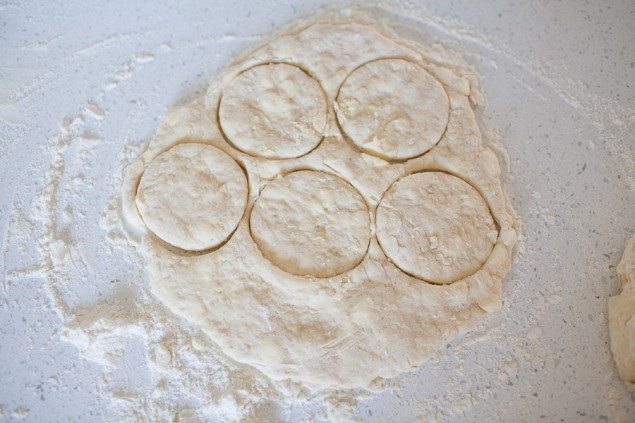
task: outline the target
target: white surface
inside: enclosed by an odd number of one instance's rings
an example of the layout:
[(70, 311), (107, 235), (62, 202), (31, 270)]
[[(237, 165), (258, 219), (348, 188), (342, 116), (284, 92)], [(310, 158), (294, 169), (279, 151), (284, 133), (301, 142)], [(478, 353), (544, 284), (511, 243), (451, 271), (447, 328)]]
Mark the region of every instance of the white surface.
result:
[[(562, 421), (635, 420), (635, 404), (617, 377), (609, 352), (606, 314), (608, 297), (617, 291), (615, 271), (626, 237), (635, 227), (633, 156), (635, 147), (635, 28), (635, 4), (628, 2), (488, 2), (421, 2), (422, 11), (407, 14), (428, 35), (464, 52), (482, 75), (487, 102), (486, 125), (500, 134), (511, 164), (507, 191), (523, 225), (525, 240), (505, 287), (503, 309), (465, 339), (453, 343), (439, 359), (400, 379), (401, 389), (390, 390), (358, 405), (359, 419), (415, 421), (418, 417), (497, 421)], [(0, 297), (0, 419), (38, 421), (101, 421), (114, 419), (109, 403), (99, 393), (101, 367), (79, 358), (75, 348), (59, 340), (59, 321), (41, 277), (22, 269), (36, 269), (41, 259), (36, 246), (42, 229), (28, 218), (52, 158), (46, 142), (60, 132), (60, 122), (89, 102), (81, 143), (69, 145), (64, 158), (77, 171), (85, 160), (88, 175), (64, 174), (61, 197), (72, 190), (81, 193), (58, 204), (62, 232), (76, 239), (83, 262), (91, 263), (88, 279), (69, 281), (66, 298), (71, 306), (109, 300), (141, 277), (141, 269), (131, 268), (121, 252), (113, 255), (99, 242), (103, 235), (97, 224), (108, 199), (120, 189), (113, 178), (122, 147), (145, 141), (168, 108), (202, 89), (206, 80), (231, 57), (280, 25), (335, 1), (249, 2), (112, 3), (86, 2), (78, 6), (52, 0), (45, 4), (26, 2), (0, 4), (0, 210), (2, 222), (2, 282)], [(146, 375), (139, 357), (116, 370), (121, 379), (142, 389)], [(72, 217), (64, 227), (65, 213)]]

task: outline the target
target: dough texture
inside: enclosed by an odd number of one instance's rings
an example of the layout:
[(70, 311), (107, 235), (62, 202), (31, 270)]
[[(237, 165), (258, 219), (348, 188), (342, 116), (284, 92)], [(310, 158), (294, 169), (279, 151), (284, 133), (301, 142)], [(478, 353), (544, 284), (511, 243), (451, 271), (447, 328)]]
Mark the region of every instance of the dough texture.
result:
[(246, 179), (241, 169), (231, 157), (216, 147), (195, 143), (187, 143), (178, 145), (161, 154), (150, 163), (140, 180), (136, 198), (136, 205), (148, 229), (161, 239), (171, 245), (186, 250), (198, 251), (213, 248), (225, 241), (236, 228), (246, 206), (248, 190)]
[(399, 59), (387, 59), (370, 62), (353, 71), (346, 79), (337, 98), (336, 109), (338, 119), (344, 131), (357, 146), (364, 151), (382, 158), (402, 160), (418, 156), (432, 148), (440, 139), (448, 123), (449, 109), (449, 100), (442, 85), (423, 68), (405, 60)]
[(298, 275), (310, 275), (323, 278), (337, 275), (349, 270), (362, 261), (369, 244), (371, 235), (369, 212), (362, 196), (349, 184), (340, 178), (326, 173), (306, 170), (291, 173), (272, 182), (264, 188), (254, 206), (250, 219), (251, 234), (264, 256), (285, 271)]
[[(231, 359), (258, 369), (276, 383), (297, 383), (311, 389), (369, 386), (377, 378), (391, 378), (413, 369), (500, 306), (502, 282), (510, 267), (517, 233), (502, 188), (498, 158), (483, 142), (474, 110), (483, 104), (476, 73), (460, 56), (437, 45), (430, 47), (401, 36), (364, 11), (324, 12), (288, 27), (236, 59), (211, 79), (205, 95), (167, 114), (147, 148), (126, 172), (122, 197), (123, 220), (145, 256), (151, 290), (171, 311), (198, 327)], [(137, 182), (155, 173), (161, 153), (187, 139), (221, 148), (246, 170), (249, 186), (246, 210), (235, 231), (221, 247), (203, 254), (176, 254), (149, 234), (158, 229), (141, 218), (134, 204)], [(150, 205), (164, 237), (187, 247), (202, 246), (192, 240), (200, 231), (227, 236), (241, 213), (246, 186), (231, 171), (206, 167), (195, 175), (182, 156), (174, 156), (173, 171), (152, 185), (158, 200)], [(226, 176), (223, 190), (204, 189), (199, 177)]]
[(377, 209), (377, 237), (380, 245), (386, 254), (398, 267), (406, 272), (429, 282), (444, 284), (453, 282), (476, 272), (482, 265), (490, 254), (497, 237), (494, 221), (485, 202), (475, 189), (459, 178), (442, 172), (421, 172), (404, 177), (395, 183), (384, 196)]
[(617, 272), (621, 293), (609, 299), (609, 320), (610, 342), (611, 348), (618, 372), (630, 391), (635, 393), (635, 236), (632, 236), (626, 244), (622, 259), (617, 268)]
[(281, 63), (256, 66), (241, 73), (230, 82), (221, 98), (219, 109), (220, 124), (227, 137), (239, 149), (249, 154), (273, 159), (298, 157), (307, 153), (316, 147), (321, 140), (326, 121), (326, 102), (322, 89), (316, 81), (298, 67)]

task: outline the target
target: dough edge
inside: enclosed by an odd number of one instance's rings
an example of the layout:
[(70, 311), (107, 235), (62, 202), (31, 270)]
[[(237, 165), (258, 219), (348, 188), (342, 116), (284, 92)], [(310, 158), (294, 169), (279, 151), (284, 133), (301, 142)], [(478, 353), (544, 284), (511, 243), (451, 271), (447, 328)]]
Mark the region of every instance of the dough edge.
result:
[(618, 295), (611, 297), (608, 302), (609, 322), (610, 345), (615, 364), (619, 375), (631, 393), (635, 393), (635, 234), (626, 243), (622, 258), (617, 268), (617, 273), (621, 291)]

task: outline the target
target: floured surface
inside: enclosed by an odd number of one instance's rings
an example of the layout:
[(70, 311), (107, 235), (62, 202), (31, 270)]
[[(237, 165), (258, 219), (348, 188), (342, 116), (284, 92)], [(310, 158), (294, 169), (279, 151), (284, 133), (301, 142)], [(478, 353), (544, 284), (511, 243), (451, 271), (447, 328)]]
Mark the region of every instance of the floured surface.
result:
[[(473, 108), (481, 96), (471, 66), (449, 52), (410, 42), (367, 14), (353, 11), (345, 13), (324, 13), (293, 25), (212, 78), (205, 97), (167, 115), (145, 152), (126, 171), (122, 192), (123, 218), (134, 237), (139, 234), (153, 293), (178, 315), (200, 327), (230, 358), (258, 369), (275, 381), (292, 380), (312, 389), (335, 388), (365, 388), (378, 378), (390, 379), (416, 367), (459, 334), (466, 332), (488, 313), (500, 309), (503, 279), (509, 270), (517, 232), (501, 187), (499, 162), (493, 152), (483, 144)], [(206, 142), (222, 149), (244, 166), (250, 182), (250, 201), (255, 201), (250, 222), (246, 217), (230, 240), (218, 250), (199, 256), (176, 255), (149, 237), (130, 196), (161, 151), (186, 139)], [(366, 155), (367, 141), (357, 149), (340, 132), (332, 106), (318, 147), (296, 160), (274, 161), (240, 153), (224, 138), (216, 115), (222, 124), (254, 111), (249, 105), (234, 110), (233, 116), (222, 114), (226, 90), (234, 96), (236, 80), (256, 69), (267, 70), (244, 81), (242, 91), (249, 92), (248, 82), (257, 87), (270, 86), (260, 96), (277, 98), (266, 106), (269, 116), (289, 115), (289, 107), (302, 98), (300, 81), (287, 76), (288, 65), (262, 65), (290, 60), (320, 83), (329, 103), (351, 101), (348, 97), (374, 90), (379, 94), (358, 97), (355, 117), (363, 116), (376, 134), (362, 137), (375, 139), (383, 157), (414, 158), (405, 162), (392, 162)], [(412, 249), (406, 268), (386, 256), (371, 233), (371, 219), (384, 194), (398, 177), (419, 181), (413, 172), (423, 175), (447, 175), (449, 188), (440, 186), (434, 207), (438, 215), (427, 214), (442, 247), (436, 252), (418, 242), (416, 232), (429, 229), (421, 224), (405, 230), (414, 232), (400, 241)], [(298, 154), (293, 144), (281, 137), (277, 156), (290, 158)], [(283, 92), (269, 84), (273, 66), (281, 66)], [(384, 224), (399, 227), (399, 214), (382, 214)], [(461, 216), (455, 227), (440, 222), (443, 214)], [(347, 121), (339, 121), (352, 137), (351, 115), (344, 111)], [(388, 133), (407, 143), (403, 146), (394, 145), (384, 138)], [(286, 120), (266, 119), (272, 128)], [(426, 172), (439, 169), (458, 176)], [(393, 55), (403, 59), (376, 61)], [(288, 173), (298, 168), (315, 170)], [(186, 201), (175, 206), (187, 209)], [(441, 254), (441, 261), (428, 260)], [(257, 139), (259, 126), (252, 127)], [(403, 132), (413, 126), (415, 133)], [(421, 205), (423, 215), (429, 205)]]
[[(578, 6), (554, 2), (539, 8), (529, 1), (517, 1), (513, 10), (499, 3), (421, 1), (421, 6), (396, 5), (399, 19), (421, 30), (400, 27), (408, 36), (427, 45), (441, 44), (462, 53), (479, 70), (487, 97), (486, 127), (502, 135), (511, 165), (505, 186), (523, 225), (524, 240), (504, 288), (503, 307), (467, 336), (449, 345), (441, 355), (393, 381), (375, 384), (371, 391), (347, 390), (311, 394), (267, 386), (262, 375), (225, 358), (205, 341), (206, 336), (177, 319), (148, 292), (147, 279), (117, 226), (117, 203), (103, 213), (111, 197), (119, 193), (121, 169), (136, 158), (166, 111), (201, 95), (209, 77), (275, 27), (313, 13), (323, 1), (240, 4), (183, 3), (176, 12), (166, 1), (133, 6), (105, 3), (81, 7), (63, 2), (4, 4), (3, 59), (0, 107), (2, 137), (0, 161), (3, 237), (0, 329), (1, 419), (111, 421), (126, 419), (227, 421), (240, 419), (273, 420), (451, 421), (460, 419), (514, 421), (633, 421), (635, 409), (610, 355), (607, 321), (607, 298), (619, 292), (615, 269), (623, 251), (626, 234), (632, 233), (633, 205), (633, 92), (631, 2)], [(487, 130), (482, 136), (494, 147), (498, 136)]]

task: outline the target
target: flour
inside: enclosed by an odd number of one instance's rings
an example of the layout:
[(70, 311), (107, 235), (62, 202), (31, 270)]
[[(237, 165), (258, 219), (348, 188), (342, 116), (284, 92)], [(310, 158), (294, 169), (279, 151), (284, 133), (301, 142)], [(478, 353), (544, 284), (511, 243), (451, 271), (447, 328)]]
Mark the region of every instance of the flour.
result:
[[(7, 238), (20, 244), (28, 233), (40, 232), (39, 223), (44, 223), (41, 251), (46, 262), (7, 272), (7, 287), (24, 277), (45, 276), (54, 298), (54, 308), (62, 318), (64, 337), (78, 348), (85, 358), (105, 364), (104, 380), (98, 387), (100, 394), (111, 401), (121, 420), (261, 420), (362, 419), (374, 410), (376, 419), (388, 419), (388, 415), (379, 415), (368, 399), (382, 395), (390, 401), (387, 408), (418, 410), (404, 418), (429, 420), (464, 419), (467, 412), (496, 401), (500, 415), (505, 416), (504, 410), (517, 405), (501, 401), (501, 390), (488, 389), (485, 384), (500, 380), (513, 396), (520, 380), (530, 376), (554, 355), (546, 335), (532, 331), (540, 340), (537, 344), (525, 338), (522, 324), (526, 319), (533, 328), (542, 325), (540, 317), (552, 313), (550, 304), (568, 300), (568, 287), (558, 280), (557, 285), (540, 292), (531, 287), (507, 286), (502, 312), (474, 330), (457, 345), (452, 346), (426, 364), (424, 372), (427, 381), (434, 380), (438, 388), (428, 386), (419, 399), (403, 391), (420, 392), (425, 383), (415, 373), (392, 380), (376, 380), (368, 391), (349, 390), (312, 394), (298, 387), (273, 387), (257, 372), (252, 372), (224, 357), (195, 326), (178, 319), (152, 296), (140, 270), (132, 271), (113, 281), (113, 295), (108, 291), (99, 299), (78, 308), (77, 285), (90, 285), (92, 264), (89, 252), (96, 247), (81, 239), (82, 231), (74, 232), (69, 222), (73, 220), (65, 199), (78, 195), (88, 196), (80, 190), (83, 183), (88, 184), (97, 167), (84, 164), (81, 172), (75, 172), (79, 159), (71, 157), (87, 133), (100, 134), (99, 124), (114, 113), (104, 103), (133, 80), (136, 72), (150, 61), (123, 58), (121, 68), (105, 79), (116, 84), (105, 83), (93, 98), (65, 120), (57, 136), (49, 140), (41, 152), (51, 156), (51, 165), (35, 215), (35, 221), (13, 212)], [(449, 21), (411, 7), (400, 13), (439, 33), (446, 43), (453, 38), (460, 50), (473, 43), (495, 51), (500, 47), (480, 34), (465, 30), (463, 23)], [(121, 260), (121, 250), (132, 261), (131, 268), (142, 269), (144, 264), (119, 227), (118, 201), (112, 201), (102, 219), (105, 244), (112, 252), (111, 260)], [(233, 40), (260, 41), (262, 36), (229, 36), (158, 42), (156, 56), (198, 46), (214, 52), (233, 45)], [(118, 192), (122, 167), (132, 162), (146, 147), (142, 144), (123, 148), (115, 178), (109, 184), (108, 196)], [(606, 117), (603, 109), (595, 108), (600, 99), (588, 101), (584, 87), (578, 86), (572, 95), (600, 121), (607, 125), (620, 120)], [(0, 113), (11, 121), (22, 122), (25, 118), (23, 106), (2, 103)], [(123, 380), (121, 367), (129, 367), (129, 351), (136, 348), (141, 352), (131, 380)], [(110, 37), (78, 54), (91, 54), (121, 43), (118, 37)], [(4, 417), (16, 412), (16, 418), (28, 414), (28, 407), (0, 407)], [(140, 117), (143, 98), (123, 123), (132, 124)], [(484, 356), (479, 354), (493, 344), (509, 346), (498, 353)], [(480, 343), (478, 361), (470, 361), (469, 344)], [(482, 376), (482, 386), (466, 388), (466, 378), (473, 382), (474, 372)], [(407, 26), (398, 28), (420, 40), (429, 38)], [(501, 329), (502, 322), (521, 322), (514, 333)], [(472, 104), (484, 104), (479, 90), (470, 90)], [(624, 409), (624, 402), (618, 402), (620, 393), (614, 392), (616, 410)], [(568, 92), (567, 84), (556, 82), (554, 86), (562, 93)], [(502, 372), (486, 365), (495, 362), (504, 363)], [(534, 68), (518, 60), (519, 67), (534, 72)], [(518, 304), (532, 313), (519, 316)], [(471, 87), (478, 82), (477, 73), (471, 73)], [(140, 34), (127, 34), (122, 39), (137, 39)], [(536, 73), (553, 81), (554, 74)], [(90, 149), (98, 148), (100, 141), (93, 140)], [(436, 49), (451, 55), (445, 47), (432, 46)], [(144, 137), (137, 135), (129, 140), (136, 142)], [(519, 299), (521, 292), (535, 293)], [(143, 382), (130, 388), (136, 378)], [(92, 201), (97, 192), (86, 197)], [(622, 411), (622, 420), (629, 418)]]
[[(84, 148), (87, 132), (94, 122), (104, 119), (98, 101), (91, 100), (75, 115), (67, 118), (61, 123), (58, 135), (50, 139), (45, 148), (53, 154), (44, 185), (33, 210), (33, 218), (43, 225), (40, 246), (43, 262), (35, 267), (13, 272), (13, 277), (45, 276), (57, 312), (63, 323), (61, 337), (75, 346), (84, 358), (104, 366), (104, 381), (97, 389), (112, 402), (115, 414), (128, 421), (171, 421), (187, 415), (200, 419), (236, 420), (254, 414), (265, 399), (276, 398), (278, 390), (272, 390), (252, 372), (239, 370), (214, 349), (200, 332), (176, 320), (161, 307), (134, 275), (105, 302), (86, 308), (79, 306), (71, 285), (76, 280), (87, 280), (91, 272), (89, 258), (85, 256), (86, 247), (68, 231), (67, 224), (75, 218), (64, 206), (65, 202), (85, 195), (73, 181), (85, 172), (85, 162), (78, 162), (74, 153)], [(106, 235), (105, 240), (110, 250), (125, 249), (130, 259), (141, 265), (120, 228), (118, 202), (111, 200), (99, 223)], [(122, 365), (135, 362), (130, 348), (139, 350), (145, 375), (136, 373), (136, 379), (143, 381), (131, 384), (121, 380), (120, 373)], [(137, 155), (139, 147), (127, 147), (121, 153), (119, 171)], [(14, 221), (14, 235), (19, 236), (18, 227), (27, 229), (32, 226), (28, 217)], [(121, 177), (114, 177), (113, 185), (120, 186)], [(244, 392), (237, 398), (231, 393)]]

